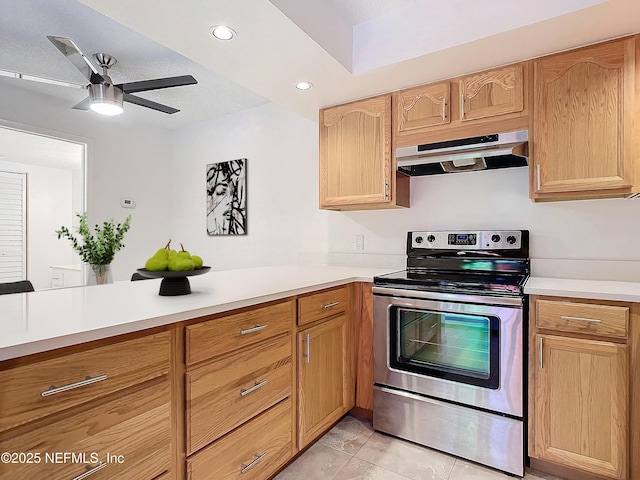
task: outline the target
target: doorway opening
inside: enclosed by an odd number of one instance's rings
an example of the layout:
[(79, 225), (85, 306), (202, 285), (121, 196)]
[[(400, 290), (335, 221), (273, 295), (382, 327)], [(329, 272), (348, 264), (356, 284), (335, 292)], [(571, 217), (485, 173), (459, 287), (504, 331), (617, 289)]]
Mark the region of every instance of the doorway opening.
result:
[(55, 231), (62, 226), (78, 227), (76, 214), (86, 210), (86, 163), (87, 145), (78, 141), (62, 138), (30, 129), (0, 124), (0, 181), (5, 188), (0, 187), (0, 282), (30, 280), (36, 290), (50, 288), (83, 285), (85, 277), (80, 259), (70, 247), (68, 243), (58, 239)]

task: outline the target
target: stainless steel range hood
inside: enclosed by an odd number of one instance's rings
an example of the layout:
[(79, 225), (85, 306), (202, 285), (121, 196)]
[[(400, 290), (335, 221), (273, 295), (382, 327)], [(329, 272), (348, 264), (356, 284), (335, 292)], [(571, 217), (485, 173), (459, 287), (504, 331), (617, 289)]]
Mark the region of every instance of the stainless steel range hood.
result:
[(413, 176), (432, 175), (436, 174), (483, 170), (526, 166), (528, 162), (528, 131), (522, 130), (513, 132), (489, 135), (400, 148), (396, 149), (397, 168), (400, 172)]

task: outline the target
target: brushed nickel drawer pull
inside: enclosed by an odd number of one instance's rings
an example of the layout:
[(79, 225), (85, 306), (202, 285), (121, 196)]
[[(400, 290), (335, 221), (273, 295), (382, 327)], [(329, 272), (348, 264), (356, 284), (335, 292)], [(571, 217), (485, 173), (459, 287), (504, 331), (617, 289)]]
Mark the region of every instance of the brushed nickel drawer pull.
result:
[(261, 382), (255, 382), (254, 386), (251, 387), (247, 389), (241, 389), (240, 391), (240, 395), (243, 396), (247, 395), (260, 388), (266, 384), (268, 380), (264, 380)]
[(593, 319), (580, 317), (566, 316), (561, 316), (560, 318), (564, 320), (572, 321), (576, 321), (592, 323), (602, 323), (602, 321), (598, 319)]
[(442, 118), (443, 122), (446, 121), (446, 98), (443, 97), (442, 102)]
[(322, 305), (322, 306), (323, 309), (327, 309), (331, 308), (340, 304), (340, 302), (338, 301)]
[(57, 394), (66, 391), (81, 387), (102, 381), (107, 379), (107, 375), (105, 374), (95, 377), (87, 376), (85, 380), (81, 381), (71, 384), (60, 387), (50, 386), (48, 390), (41, 392), (41, 396), (45, 397)]
[(465, 98), (463, 93), (461, 96), (461, 120), (464, 119), (465, 115)]
[(255, 327), (247, 329), (242, 329), (240, 330), (240, 334), (243, 335), (255, 332), (260, 331), (267, 328), (269, 326), (267, 325), (256, 325)]
[(241, 464), (242, 469), (241, 467), (240, 473), (243, 474), (245, 473), (252, 468), (268, 454), (268, 452), (265, 452), (261, 454), (255, 454), (256, 459), (251, 462), (249, 465)]
[(80, 480), (84, 479), (108, 466), (108, 463), (101, 463), (92, 469), (90, 466), (86, 466), (88, 470), (84, 473), (80, 475), (73, 478), (72, 480)]
[(541, 167), (539, 163), (537, 164), (536, 165), (537, 186), (537, 191), (540, 191), (541, 189)]

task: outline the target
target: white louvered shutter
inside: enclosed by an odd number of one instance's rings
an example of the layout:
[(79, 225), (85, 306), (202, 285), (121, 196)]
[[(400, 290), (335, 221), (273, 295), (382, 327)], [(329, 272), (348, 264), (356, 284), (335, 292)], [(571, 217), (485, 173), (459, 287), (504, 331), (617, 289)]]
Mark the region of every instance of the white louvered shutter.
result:
[(26, 279), (26, 173), (0, 171), (0, 282), (6, 282), (17, 281)]

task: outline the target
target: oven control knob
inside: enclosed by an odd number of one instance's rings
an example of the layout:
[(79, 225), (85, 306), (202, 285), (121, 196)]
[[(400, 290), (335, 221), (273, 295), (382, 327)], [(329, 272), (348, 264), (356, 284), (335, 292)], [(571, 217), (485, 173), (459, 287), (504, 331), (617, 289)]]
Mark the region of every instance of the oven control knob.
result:
[(431, 243), (435, 241), (435, 236), (433, 235), (428, 235), (427, 240), (430, 244)]
[(514, 236), (508, 236), (506, 239), (507, 243), (511, 245), (515, 244), (516, 242), (516, 237)]
[(419, 236), (415, 237), (415, 243), (422, 244), (424, 240), (422, 236)]
[(496, 234), (494, 234), (493, 236), (492, 234), (491, 240), (496, 243), (500, 242), (501, 238), (500, 235)]

